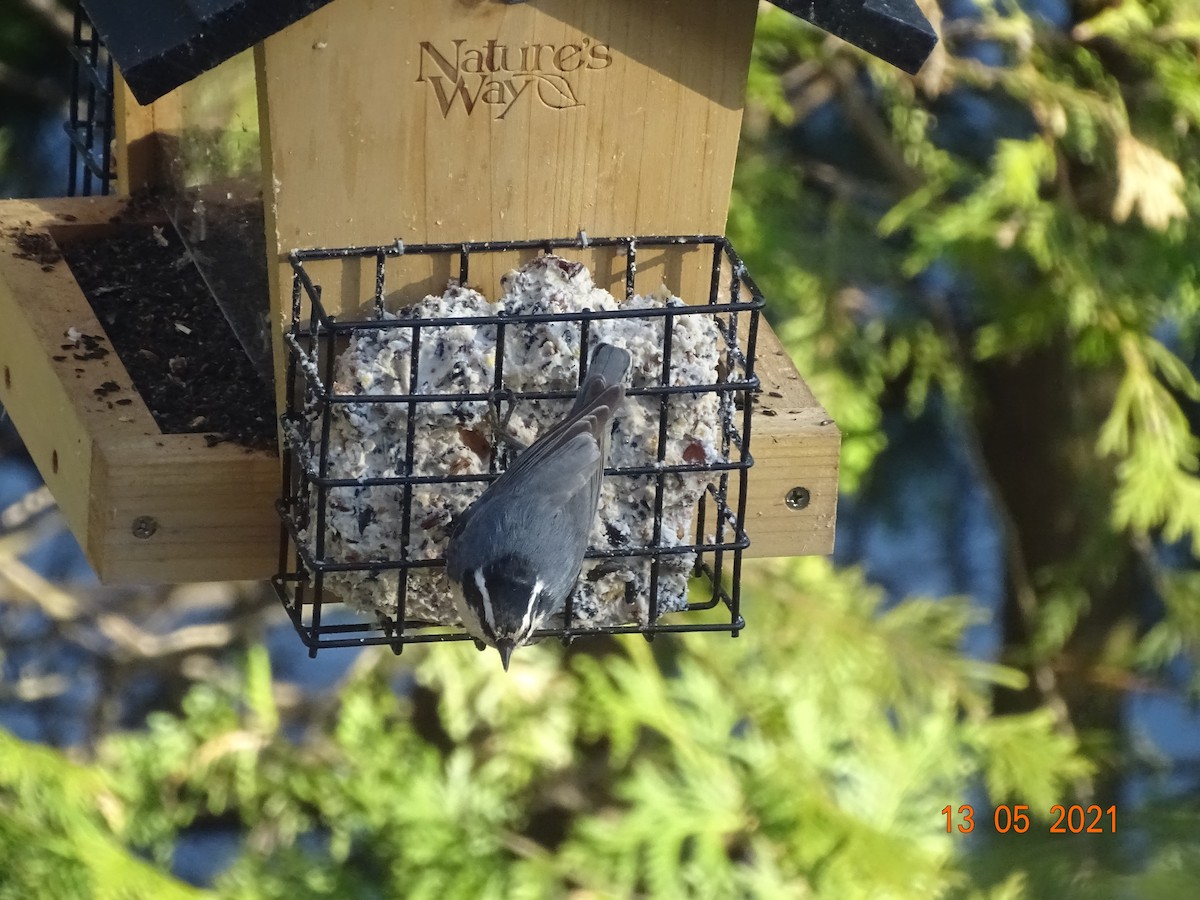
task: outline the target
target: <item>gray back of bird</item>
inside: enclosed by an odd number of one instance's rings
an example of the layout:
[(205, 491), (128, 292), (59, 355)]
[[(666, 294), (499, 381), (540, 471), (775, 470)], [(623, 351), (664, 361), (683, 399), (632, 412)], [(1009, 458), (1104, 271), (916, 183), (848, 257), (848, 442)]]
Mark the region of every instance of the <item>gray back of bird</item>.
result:
[[(562, 602), (576, 583), (596, 512), (610, 443), (613, 418), (626, 393), (623, 381), (630, 364), (628, 351), (603, 343), (595, 351), (585, 379), (567, 416), (529, 446), (470, 509), (455, 529), (474, 559), (496, 559), (513, 552), (532, 558), (553, 558), (567, 564), (543, 567), (549, 578), (545, 587)], [(451, 553), (447, 556), (447, 574), (459, 581), (473, 562), (462, 553)]]

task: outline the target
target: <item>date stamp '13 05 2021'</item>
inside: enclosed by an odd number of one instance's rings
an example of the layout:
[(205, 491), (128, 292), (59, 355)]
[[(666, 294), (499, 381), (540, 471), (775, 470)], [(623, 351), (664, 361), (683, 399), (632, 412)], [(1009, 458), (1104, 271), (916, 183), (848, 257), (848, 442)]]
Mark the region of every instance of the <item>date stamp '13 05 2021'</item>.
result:
[[(1048, 832), (1052, 834), (1115, 834), (1117, 829), (1117, 811), (1115, 805), (1104, 808), (1098, 805), (1083, 806), (1077, 805), (1055, 805), (1051, 807), (1048, 822)], [(992, 823), (996, 833), (1026, 833), (1032, 826), (1028, 805), (1013, 805), (998, 805), (992, 812)], [(973, 832), (977, 824), (976, 811), (973, 806), (965, 804), (956, 808), (949, 804), (940, 811), (945, 817), (947, 834), (956, 831), (965, 834)]]

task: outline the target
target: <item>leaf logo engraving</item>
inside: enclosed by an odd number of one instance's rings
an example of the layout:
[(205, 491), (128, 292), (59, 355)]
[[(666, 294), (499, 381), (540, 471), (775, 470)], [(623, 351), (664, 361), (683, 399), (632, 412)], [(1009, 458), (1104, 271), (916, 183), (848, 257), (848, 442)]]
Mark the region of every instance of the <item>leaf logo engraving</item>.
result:
[(537, 84), (536, 88), (538, 98), (546, 107), (554, 109), (566, 109), (578, 107), (583, 105), (578, 99), (571, 85), (563, 75), (550, 73), (540, 73), (531, 76), (536, 79)]

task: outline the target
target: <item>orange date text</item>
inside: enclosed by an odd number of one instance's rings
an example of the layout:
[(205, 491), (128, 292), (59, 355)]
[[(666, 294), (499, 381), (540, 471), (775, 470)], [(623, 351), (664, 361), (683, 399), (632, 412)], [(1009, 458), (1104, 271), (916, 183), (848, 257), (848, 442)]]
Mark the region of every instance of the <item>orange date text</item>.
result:
[[(1055, 805), (1051, 807), (1048, 819), (1050, 834), (1115, 834), (1117, 829), (1116, 805), (1103, 808), (1098, 805)], [(991, 823), (997, 834), (1026, 833), (1032, 827), (1029, 806), (1021, 804), (1011, 805), (1000, 805), (991, 810)], [(955, 807), (949, 804), (940, 811), (945, 817), (947, 833), (958, 832), (964, 834), (972, 833), (979, 821), (986, 821), (987, 810), (981, 810), (978, 815), (973, 805), (965, 804)]]

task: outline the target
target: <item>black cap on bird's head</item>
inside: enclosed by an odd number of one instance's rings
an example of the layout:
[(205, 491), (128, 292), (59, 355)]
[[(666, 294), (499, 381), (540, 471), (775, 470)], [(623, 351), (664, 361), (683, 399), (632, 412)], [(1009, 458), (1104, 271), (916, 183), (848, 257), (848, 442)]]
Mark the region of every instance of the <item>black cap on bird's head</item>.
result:
[(497, 649), (507, 672), (513, 651), (528, 642), (550, 614), (554, 612), (557, 598), (549, 596), (542, 581), (536, 576), (533, 561), (520, 554), (510, 554), (486, 564), (482, 569), (469, 570), (463, 584), (463, 598), (478, 622), (482, 636)]

